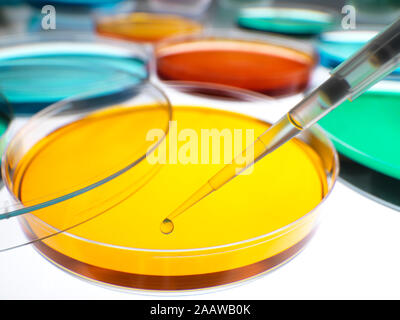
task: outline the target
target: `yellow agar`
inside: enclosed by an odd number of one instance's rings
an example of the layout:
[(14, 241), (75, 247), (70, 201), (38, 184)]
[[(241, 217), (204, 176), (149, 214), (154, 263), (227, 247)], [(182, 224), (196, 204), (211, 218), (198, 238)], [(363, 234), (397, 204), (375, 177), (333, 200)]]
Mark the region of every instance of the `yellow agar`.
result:
[(286, 117), (283, 118), (272, 127), (268, 129), (261, 135), (257, 138), (251, 146), (244, 150), (238, 155), (234, 156), (231, 162), (221, 169), (182, 203), (161, 222), (161, 231), (165, 234), (170, 234), (174, 229), (174, 225), (173, 220), (196, 204), (210, 194), (229, 182), (239, 174), (252, 166), (256, 162), (272, 152), (281, 145), (282, 137), (285, 137), (287, 133), (293, 130), (298, 133), (303, 129), (292, 121), (289, 112)]
[[(249, 266), (282, 253), (304, 240), (313, 231), (316, 214), (307, 215), (326, 195), (327, 181), (320, 158), (313, 149), (298, 139), (293, 139), (254, 166), (254, 171), (248, 175), (241, 175), (223, 188), (192, 207), (179, 220), (179, 227), (167, 237), (160, 230), (160, 223), (180, 202), (191, 194), (209, 177), (225, 166), (222, 160), (220, 164), (203, 164), (200, 158), (200, 139), (198, 145), (198, 159), (200, 164), (169, 164), (171, 133), (154, 154), (160, 153), (164, 144), (167, 151), (167, 164), (160, 164), (158, 170), (148, 174), (150, 165), (146, 159), (133, 169), (133, 173), (127, 172), (109, 186), (94, 190), (87, 195), (41, 210), (33, 215), (25, 215), (25, 223), (36, 237), (45, 236), (47, 231), (44, 223), (36, 217), (56, 228), (81, 222), (87, 217), (97, 217), (66, 232), (44, 240), (37, 245), (49, 258), (79, 274), (103, 281), (124, 286), (150, 288), (175, 288), (172, 281), (154, 281), (147, 285), (146, 276), (159, 276), (166, 277), (208, 274)], [(145, 108), (123, 113), (117, 108), (111, 111), (99, 113), (85, 121), (79, 121), (61, 128), (43, 139), (27, 153), (18, 166), (13, 192), (25, 203), (46, 197), (50, 194), (70, 187), (75, 179), (79, 183), (91, 179), (95, 171), (102, 172), (112, 164), (124, 162), (129, 154), (128, 149), (136, 144), (150, 125), (144, 119), (151, 120)], [(266, 130), (269, 124), (253, 118), (229, 112), (197, 107), (182, 107), (174, 108), (174, 117), (177, 122), (178, 134), (186, 129), (194, 130), (200, 138), (202, 129), (228, 129), (233, 133), (234, 129), (254, 129), (255, 138)], [(126, 280), (126, 274), (142, 275), (141, 281)], [(183, 152), (187, 140), (178, 140), (177, 152)], [(102, 272), (93, 271), (86, 273), (91, 268), (101, 268)], [(174, 225), (168, 223), (164, 231), (169, 231)], [(142, 183), (131, 182), (140, 178)], [(266, 238), (256, 238), (270, 233)], [(243, 133), (243, 149), (246, 141)], [(224, 142), (220, 146), (223, 155)], [(65, 259), (74, 261), (68, 264)], [(210, 141), (209, 152), (213, 146)]]

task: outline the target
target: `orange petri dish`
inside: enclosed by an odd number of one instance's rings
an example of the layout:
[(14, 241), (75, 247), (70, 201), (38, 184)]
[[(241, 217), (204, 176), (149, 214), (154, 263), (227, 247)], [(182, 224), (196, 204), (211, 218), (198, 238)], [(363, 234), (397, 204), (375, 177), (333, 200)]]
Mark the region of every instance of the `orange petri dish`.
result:
[(252, 41), (237, 39), (205, 37), (201, 38), (177, 41), (162, 44), (156, 49), (157, 67), (158, 76), (163, 80), (205, 82), (237, 87), (262, 93), (273, 96), (279, 96), (297, 93), (302, 91), (307, 87), (315, 63), (315, 59), (312, 53), (265, 41)]
[(100, 35), (116, 38), (141, 42), (156, 42), (172, 36), (193, 34), (202, 31), (202, 25), (198, 22), (175, 15), (143, 13), (133, 13), (133, 14), (113, 16), (100, 18), (96, 24), (96, 30)]
[[(170, 85), (166, 94), (171, 98), (173, 125), (150, 157), (166, 157), (164, 163), (151, 164), (148, 157), (109, 182), (67, 201), (21, 216), (20, 221), (28, 239), (35, 239), (34, 246), (52, 263), (82, 278), (121, 288), (170, 291), (193, 290), (225, 285), (251, 278), (280, 266), (299, 253), (311, 238), (318, 224), (320, 210), (314, 210), (325, 200), (333, 186), (337, 175), (337, 159), (335, 151), (318, 127), (308, 130), (254, 166), (254, 172), (239, 177), (214, 194), (195, 205), (176, 222), (174, 232), (167, 236), (160, 231), (160, 224), (163, 218), (212, 174), (224, 166), (225, 160), (231, 161), (234, 152), (228, 148), (230, 136), (242, 146), (252, 142), (254, 137), (247, 138), (249, 132), (257, 136), (269, 126), (268, 119), (273, 120), (273, 100), (252, 93), (215, 86), (207, 87), (190, 84)], [(66, 124), (24, 150), (20, 150), (20, 144), (13, 142), (4, 161), (9, 169), (13, 154), (22, 156), (13, 162), (16, 174), (5, 181), (8, 189), (22, 204), (71, 185), (70, 180), (85, 181), (90, 171), (100, 172), (123, 159), (136, 147), (142, 151), (142, 134), (149, 128), (159, 128), (165, 108), (152, 115), (154, 109), (139, 106), (125, 110), (117, 106), (97, 111), (87, 117)], [(200, 137), (206, 129), (222, 132), (220, 143)], [(209, 90), (224, 93), (222, 100), (202, 95), (184, 95), (183, 91), (204, 93)], [(198, 143), (180, 138), (186, 134), (199, 137)], [(259, 110), (263, 110), (264, 120), (252, 117)], [(49, 231), (64, 230), (64, 232), (48, 237)], [(221, 155), (220, 161), (214, 161), (213, 155)], [(181, 162), (189, 155), (193, 156), (189, 162)], [(22, 136), (25, 142), (34, 134)], [(193, 148), (187, 153), (188, 141)], [(89, 145), (84, 137), (91, 137)], [(68, 150), (68, 157), (60, 150)], [(75, 228), (64, 229), (66, 224)]]

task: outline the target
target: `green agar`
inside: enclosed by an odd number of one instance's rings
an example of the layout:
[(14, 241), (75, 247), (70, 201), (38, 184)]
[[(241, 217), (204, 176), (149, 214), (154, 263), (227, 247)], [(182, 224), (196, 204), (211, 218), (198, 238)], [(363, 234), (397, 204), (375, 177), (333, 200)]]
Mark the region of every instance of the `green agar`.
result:
[(349, 158), (361, 164), (379, 172), (395, 178), (400, 179), (400, 150), (399, 146), (400, 136), (400, 92), (368, 91), (354, 101), (353, 102), (347, 101), (318, 122), (327, 132), (339, 152)]

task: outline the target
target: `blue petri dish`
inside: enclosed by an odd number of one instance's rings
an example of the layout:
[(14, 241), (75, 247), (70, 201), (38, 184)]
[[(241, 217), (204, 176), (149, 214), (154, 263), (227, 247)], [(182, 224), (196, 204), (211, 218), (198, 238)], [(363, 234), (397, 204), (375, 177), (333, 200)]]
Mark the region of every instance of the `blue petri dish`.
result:
[(244, 8), (240, 10), (237, 19), (238, 25), (245, 28), (263, 31), (302, 36), (309, 35), (315, 35), (332, 28), (335, 24), (336, 20), (336, 16), (329, 12), (312, 9), (275, 7), (268, 8), (262, 7), (255, 7), (253, 8)]
[(141, 46), (120, 41), (105, 39), (91, 35), (79, 35), (52, 33), (41, 33), (17, 37), (0, 39), (0, 88), (12, 107), (15, 114), (32, 114), (55, 102), (66, 98), (93, 91), (98, 95), (106, 97), (127, 85), (141, 84), (149, 78), (148, 63), (148, 55), (145, 49)]
[[(322, 65), (328, 68), (334, 68), (350, 57), (371, 39), (378, 34), (378, 30), (351, 30), (347, 31), (332, 31), (324, 33), (320, 35), (316, 45), (320, 56), (320, 61)], [(395, 78), (400, 76), (400, 69), (396, 69), (391, 75), (390, 78)]]

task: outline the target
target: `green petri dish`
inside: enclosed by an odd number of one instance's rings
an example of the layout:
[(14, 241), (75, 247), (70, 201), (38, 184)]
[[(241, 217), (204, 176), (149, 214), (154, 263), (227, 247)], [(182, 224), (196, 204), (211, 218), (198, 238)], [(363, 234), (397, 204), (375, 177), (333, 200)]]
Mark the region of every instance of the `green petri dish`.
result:
[(333, 142), (339, 153), (360, 164), (381, 173), (400, 180), (400, 149), (398, 146), (400, 139), (400, 128), (399, 124), (400, 114), (400, 85), (394, 81), (384, 81), (368, 91), (354, 101), (353, 102), (347, 101), (328, 115), (318, 122), (326, 132)]
[(244, 8), (239, 11), (237, 21), (238, 25), (245, 28), (263, 31), (295, 35), (314, 35), (319, 34), (331, 28), (335, 25), (336, 18), (335, 15), (329, 12), (312, 9), (294, 8), (269, 8), (256, 7), (252, 8)]

